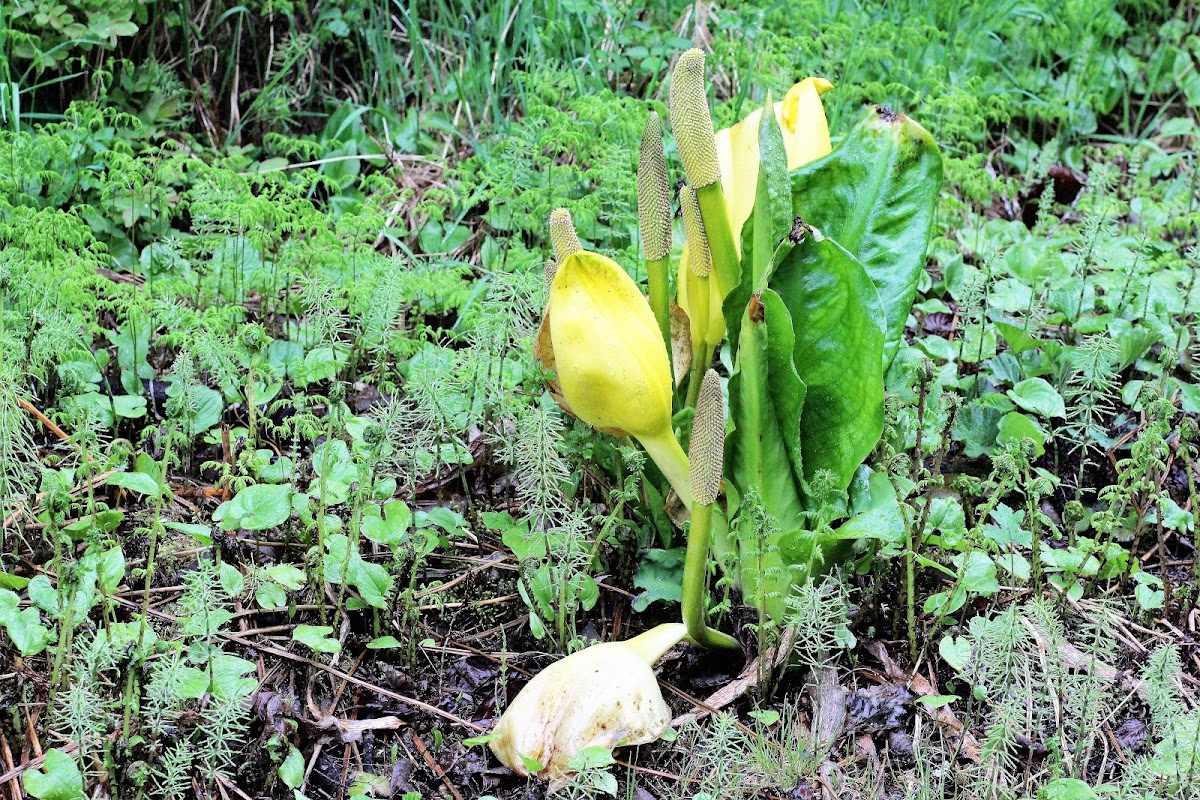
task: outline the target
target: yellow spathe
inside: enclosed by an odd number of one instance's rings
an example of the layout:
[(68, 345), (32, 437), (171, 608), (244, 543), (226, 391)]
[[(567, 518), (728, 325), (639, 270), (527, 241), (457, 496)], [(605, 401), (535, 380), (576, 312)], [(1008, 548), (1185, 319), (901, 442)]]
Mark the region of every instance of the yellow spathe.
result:
[(686, 508), (691, 507), (687, 459), (672, 430), (673, 379), (663, 336), (647, 300), (629, 275), (614, 261), (596, 253), (580, 250), (564, 258), (552, 280), (543, 327), (548, 327), (550, 351), (562, 396), (571, 413), (596, 429), (625, 432), (638, 440), (662, 471)]
[(632, 279), (617, 263), (597, 253), (578, 251), (563, 260), (552, 283), (549, 301), (549, 324), (559, 382), (566, 401), (575, 415), (595, 428), (620, 429), (639, 438), (670, 430), (672, 390), (670, 367), (661, 332), (648, 303)]
[[(787, 156), (787, 167), (789, 171), (829, 154), (832, 150), (827, 121), (820, 96), (833, 87), (826, 79), (809, 77), (793, 86), (781, 101), (774, 104), (775, 115), (781, 130)], [(717, 134), (717, 148), (722, 170), (722, 183), (736, 244), (740, 247), (740, 230), (753, 209), (759, 170), (759, 129), (762, 112), (761, 106), (731, 128), (724, 129)]]

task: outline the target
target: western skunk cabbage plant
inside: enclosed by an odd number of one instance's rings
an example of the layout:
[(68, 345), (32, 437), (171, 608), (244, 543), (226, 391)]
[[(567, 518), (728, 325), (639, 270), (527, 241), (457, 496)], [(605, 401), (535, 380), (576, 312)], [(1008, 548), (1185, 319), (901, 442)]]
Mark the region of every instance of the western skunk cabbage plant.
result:
[[(942, 176), (941, 154), (927, 132), (902, 114), (876, 106), (833, 149), (820, 96), (833, 87), (822, 78), (807, 78), (727, 130), (713, 131), (703, 53), (692, 49), (679, 57), (670, 86), (670, 122), (687, 182), (678, 193), (686, 240), (679, 249), (673, 238), (670, 185), (658, 116), (649, 115), (638, 166), (638, 215), (645, 251), (649, 301), (620, 264), (582, 248), (565, 209), (551, 215), (554, 261), (547, 266), (548, 299), (536, 345), (538, 358), (558, 375), (550, 390), (564, 408), (600, 431), (637, 438), (675, 492), (689, 533), (682, 582), (682, 625), (671, 633), (707, 647), (737, 647), (736, 639), (708, 627), (706, 594), (710, 543), (748, 603), (778, 619), (792, 590), (849, 556), (855, 539), (874, 534), (871, 521), (898, 509), (891, 484), (864, 464), (883, 433), (884, 373), (898, 348), (920, 277)], [(615, 695), (628, 690), (648, 724), (618, 725), (626, 741), (643, 741), (665, 716), (643, 689), (617, 688), (647, 678), (652, 658), (628, 673), (599, 660), (623, 645), (607, 644), (577, 652), (535, 678), (502, 718), (493, 750), (516, 770), (515, 752), (561, 767), (578, 748), (599, 742), (593, 722), (619, 705)], [(675, 259), (675, 296), (688, 322), (673, 326), (669, 281)], [(690, 420), (690, 460), (678, 442), (675, 420)], [(725, 382), (711, 367), (721, 346), (732, 369)], [(690, 333), (691, 366), (677, 339)], [(674, 376), (687, 374), (687, 385), (676, 390)]]
[[(896, 497), (884, 476), (863, 465), (883, 433), (884, 373), (897, 350), (921, 273), (942, 176), (941, 156), (929, 133), (904, 115), (876, 106), (833, 149), (820, 96), (833, 87), (819, 76), (801, 80), (776, 103), (771, 98), (730, 129), (713, 131), (702, 51), (690, 50), (678, 58), (669, 93), (670, 121), (686, 180), (678, 196), (686, 239), (679, 248), (672, 239), (670, 184), (658, 114), (650, 114), (638, 159), (638, 214), (645, 250), (650, 302), (622, 267), (606, 257), (582, 250), (565, 210), (554, 212), (551, 226), (557, 265), (538, 341), (538, 356), (559, 377), (552, 389), (563, 407), (597, 429), (636, 437), (666, 478), (692, 519), (683, 595), (692, 640), (716, 647), (732, 643), (702, 623), (708, 542), (722, 557), (747, 602), (778, 619), (793, 588), (840, 562), (869, 527), (853, 517), (892, 508)], [(698, 404), (703, 388), (728, 395), (719, 497), (700, 504), (671, 414)], [(672, 326), (668, 284), (675, 253), (675, 297), (689, 322), (691, 362), (686, 388), (673, 392), (670, 346), (680, 332)], [(710, 368), (723, 345), (732, 369), (724, 388)], [(712, 416), (697, 406), (695, 425)]]

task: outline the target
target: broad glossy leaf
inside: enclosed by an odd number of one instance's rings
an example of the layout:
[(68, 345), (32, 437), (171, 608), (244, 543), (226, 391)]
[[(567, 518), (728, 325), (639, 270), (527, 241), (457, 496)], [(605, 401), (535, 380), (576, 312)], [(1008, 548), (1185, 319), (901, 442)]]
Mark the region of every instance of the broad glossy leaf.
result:
[(1027, 415), (1014, 411), (1003, 416), (998, 424), (997, 443), (1003, 445), (1018, 446), (1023, 438), (1030, 438), (1035, 443), (1035, 455), (1040, 458), (1044, 453), (1044, 445), (1046, 441), (1046, 433), (1031, 419)]
[(319, 653), (338, 653), (341, 649), (340, 641), (330, 636), (333, 631), (333, 627), (327, 626), (299, 625), (293, 630), (292, 639), (306, 645), (313, 650)]
[(1046, 418), (1065, 417), (1066, 413), (1065, 402), (1060, 393), (1043, 378), (1034, 377), (1021, 381), (1006, 393), (1016, 404), (1024, 410)]
[(270, 579), (289, 591), (299, 590), (305, 583), (306, 575), (300, 568), (287, 564), (276, 564), (262, 570)]
[(1040, 800), (1097, 800), (1098, 795), (1088, 784), (1081, 780), (1073, 778), (1060, 777), (1052, 780), (1044, 786), (1038, 796)]
[(412, 517), (409, 507), (401, 500), (391, 500), (383, 508), (369, 503), (363, 510), (362, 531), (369, 540), (392, 547), (400, 547), (407, 539)]
[(634, 587), (643, 590), (634, 600), (633, 605), (634, 610), (640, 613), (652, 603), (658, 600), (678, 603), (681, 599), (681, 589), (685, 547), (668, 549), (651, 549), (644, 552), (640, 566), (634, 580)]
[(22, 778), (26, 792), (31, 796), (40, 800), (81, 800), (85, 797), (83, 777), (73, 757), (59, 749), (52, 749), (45, 752), (43, 764), (40, 769), (35, 768), (27, 770)]
[(303, 783), (305, 771), (305, 760), (299, 749), (293, 745), (289, 745), (288, 753), (283, 762), (278, 768), (278, 773), (281, 779), (288, 788), (295, 790), (300, 788)]
[(856, 469), (878, 442), (883, 426), (883, 318), (877, 291), (862, 266), (847, 250), (828, 238), (820, 239), (810, 233), (787, 254), (771, 276), (771, 288), (777, 292), (791, 315), (795, 335), (794, 362), (800, 379), (808, 388), (799, 428), (804, 480), (810, 482), (818, 469), (831, 470), (838, 489), (848, 488)]
[(238, 699), (249, 696), (257, 687), (257, 680), (252, 677), (244, 677), (255, 668), (254, 662), (226, 653), (218, 651), (214, 653), (209, 662), (211, 681), (210, 691), (216, 697), (222, 699)]
[(109, 476), (105, 481), (106, 485), (113, 485), (154, 498), (158, 496), (161, 488), (153, 476), (138, 472), (118, 472)]
[(289, 518), (292, 508), (292, 487), (288, 485), (255, 484), (242, 489), (232, 500), (221, 504), (213, 514), (214, 521), (219, 522), (222, 529), (228, 531), (240, 528), (248, 530), (264, 530), (282, 525)]
[(364, 603), (372, 607), (381, 608), (386, 607), (386, 598), (393, 588), (394, 582), (384, 565), (365, 561), (358, 552), (351, 550), (349, 539), (343, 533), (326, 536), (327, 553), (324, 562), (325, 580), (333, 584), (344, 583), (358, 590)]
[(925, 258), (934, 211), (942, 182), (941, 154), (927, 131), (906, 116), (878, 106), (873, 107), (833, 153), (791, 172), (794, 211), (857, 257), (881, 294), (886, 318), (885, 363), (889, 362), (898, 348)]
[(264, 582), (257, 587), (255, 591), (255, 600), (259, 607), (265, 609), (272, 610), (284, 607), (287, 603), (287, 599), (286, 592), (277, 584), (269, 582)]
[(883, 473), (873, 473), (869, 480), (869, 495), (863, 508), (838, 527), (836, 534), (838, 539), (844, 542), (866, 539), (878, 540), (881, 548), (893, 547), (898, 549), (902, 544), (905, 535), (904, 518), (900, 508), (895, 489)]
[[(737, 489), (731, 496), (732, 529), (714, 525), (717, 553), (737, 551), (739, 567), (738, 581), (748, 602), (762, 604), (773, 617), (779, 618), (792, 583), (806, 580), (809, 558), (784, 559), (779, 544), (783, 536), (811, 541), (811, 534), (804, 530), (805, 519), (801, 481), (802, 469), (799, 426), (807, 389), (796, 371), (793, 359), (795, 341), (791, 316), (777, 293), (766, 289), (752, 299), (742, 319), (738, 363), (729, 385), (730, 414), (735, 426), (726, 441), (726, 477)], [(752, 505), (756, 503), (771, 517), (776, 528), (766, 541), (759, 541)]]
[[(192, 396), (193, 404), (190, 410), (184, 413), (183, 418), (188, 433), (194, 437), (199, 436), (218, 424), (222, 417), (224, 409), (224, 399), (220, 393), (206, 386), (199, 385), (192, 387)], [(181, 384), (173, 383), (167, 387), (167, 397), (176, 398), (182, 390)]]
[(37, 608), (28, 607), (18, 613), (11, 615), (6, 624), (8, 634), (20, 654), (27, 657), (36, 655), (44, 651), (51, 632), (42, 622)]

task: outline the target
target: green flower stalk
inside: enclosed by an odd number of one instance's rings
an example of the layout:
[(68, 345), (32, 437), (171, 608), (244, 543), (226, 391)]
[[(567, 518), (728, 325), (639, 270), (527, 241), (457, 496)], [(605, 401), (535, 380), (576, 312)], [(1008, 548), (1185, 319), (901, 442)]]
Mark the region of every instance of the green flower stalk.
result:
[(669, 292), (668, 284), (669, 259), (672, 243), (672, 222), (670, 186), (664, 155), (661, 125), (658, 114), (651, 111), (642, 137), (637, 175), (637, 194), (639, 222), (646, 262), (650, 304), (660, 328), (669, 354), (671, 350)]
[(692, 354), (691, 373), (687, 397), (687, 405), (692, 407), (696, 404), (703, 377), (712, 357), (713, 349), (705, 332), (710, 319), (712, 257), (706, 230), (695, 194), (690, 186), (685, 185), (680, 188), (680, 204), (687, 240), (688, 266), (690, 274), (687, 280), (685, 302), (691, 328)]
[(722, 482), (725, 430), (724, 401), (719, 377), (713, 369), (704, 373), (696, 405), (689, 452), (689, 475), (693, 504), (684, 568), (681, 603), (683, 620), (690, 638), (698, 644), (712, 648), (737, 649), (739, 645), (736, 639), (707, 626), (705, 602), (707, 594), (707, 567), (711, 536), (713, 507), (719, 496)]

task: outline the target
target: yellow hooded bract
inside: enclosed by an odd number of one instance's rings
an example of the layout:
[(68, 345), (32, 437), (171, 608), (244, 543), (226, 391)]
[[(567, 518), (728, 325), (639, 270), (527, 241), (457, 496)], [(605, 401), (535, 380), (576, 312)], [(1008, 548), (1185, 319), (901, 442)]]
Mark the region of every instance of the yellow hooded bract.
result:
[(549, 304), (549, 324), (559, 382), (565, 399), (575, 415), (595, 428), (623, 430), (640, 438), (670, 428), (672, 387), (669, 362), (662, 336), (648, 303), (632, 279), (618, 264), (599, 254), (579, 250), (563, 260), (551, 285)]
[(683, 624), (673, 623), (659, 626), (629, 641), (595, 644), (552, 664), (533, 678), (509, 705), (494, 728), (495, 738), (488, 744), (498, 758), (521, 776), (530, 774), (526, 759), (532, 759), (542, 766), (542, 774), (560, 778), (569, 772), (571, 758), (586, 747), (645, 744), (660, 737), (672, 719), (652, 669), (659, 658), (682, 639), (687, 631)]
[(687, 459), (672, 431), (672, 404), (673, 382), (665, 342), (651, 308), (633, 280), (615, 261), (582, 249), (564, 258), (551, 283), (543, 328), (548, 330), (549, 348), (538, 355), (543, 363), (556, 369), (562, 397), (571, 413), (596, 429), (624, 432), (636, 438), (663, 472), (687, 509), (691, 506)]
[[(742, 227), (752, 212), (757, 184), (760, 161), (758, 140), (762, 109), (758, 108), (734, 126), (717, 132), (716, 143), (721, 172), (721, 180), (735, 243), (740, 252)], [(809, 77), (794, 85), (774, 108), (781, 131), (787, 155), (787, 167), (789, 171), (829, 154), (832, 150), (827, 122), (820, 96), (833, 87), (830, 82), (822, 78)], [(723, 287), (715, 277), (710, 280), (710, 315), (706, 340), (714, 348), (724, 335), (725, 327), (721, 304), (730, 287)], [(689, 277), (687, 248), (681, 256), (678, 275), (678, 304), (688, 312), (687, 283)]]

